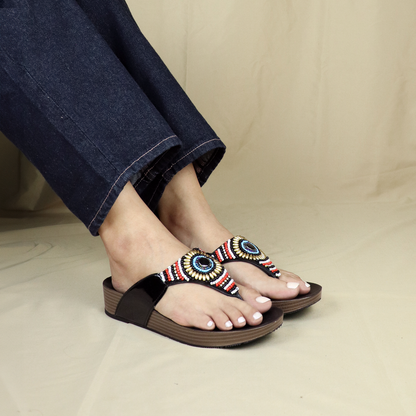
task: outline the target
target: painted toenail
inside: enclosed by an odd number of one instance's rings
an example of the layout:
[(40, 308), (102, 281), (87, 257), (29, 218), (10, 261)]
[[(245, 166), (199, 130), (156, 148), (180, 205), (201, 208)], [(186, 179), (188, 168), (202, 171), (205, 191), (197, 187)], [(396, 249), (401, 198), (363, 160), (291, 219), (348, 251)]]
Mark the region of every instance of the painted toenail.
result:
[(229, 328), (233, 326), (232, 322), (231, 321), (227, 321), (225, 324), (226, 327)]
[(262, 303), (262, 304), (267, 302), (271, 300), (270, 299), (266, 297), (262, 296), (260, 296), (256, 298), (256, 300), (258, 303)]
[(294, 289), (298, 288), (299, 284), (300, 283), (292, 282), (288, 282), (287, 285), (288, 288), (293, 289)]
[(214, 324), (214, 322), (213, 321), (209, 321), (207, 324), (208, 327), (212, 327)]
[(262, 316), (263, 315), (259, 312), (256, 312), (253, 316), (254, 319), (257, 320), (261, 318)]
[(246, 321), (244, 317), (239, 317), (238, 319), (238, 323), (245, 323)]

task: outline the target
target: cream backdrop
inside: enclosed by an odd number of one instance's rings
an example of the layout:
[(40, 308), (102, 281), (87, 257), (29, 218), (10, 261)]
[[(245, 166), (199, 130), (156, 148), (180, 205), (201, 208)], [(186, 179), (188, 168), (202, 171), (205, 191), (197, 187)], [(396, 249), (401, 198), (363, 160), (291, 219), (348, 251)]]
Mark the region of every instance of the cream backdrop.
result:
[[(267, 198), (277, 198), (281, 201), (331, 201), (350, 202), (368, 200), (404, 202), (415, 198), (416, 150), (416, 75), (416, 3), (410, 0), (389, 1), (385, 0), (342, 1), (216, 0), (204, 1), (130, 0), (129, 5), (141, 28), (200, 110), (228, 146), (228, 153), (215, 179), (215, 193), (225, 175), (228, 187), (220, 187), (234, 201), (248, 196), (263, 199), (267, 188)], [(28, 188), (27, 183), (32, 180), (47, 203), (51, 198), (32, 170), (1, 137), (1, 182), (2, 202), (20, 186), (21, 193)], [(15, 196), (8, 206), (23, 206), (22, 202), (18, 205)], [(33, 200), (25, 202), (30, 208), (35, 207)], [(243, 195), (240, 185), (246, 189)]]
[[(204, 350), (187, 347), (103, 317), (99, 284), (109, 271), (102, 246), (71, 216), (57, 206), (30, 214), (19, 209), (37, 210), (53, 205), (56, 197), (29, 163), (4, 137), (0, 138), (0, 190), (3, 218), (0, 222), (0, 326), (4, 328), (0, 343), (0, 407), (5, 415), (158, 415), (162, 414), (201, 415), (279, 414), (288, 415), (416, 415), (415, 336), (416, 304), (415, 262), (416, 236), (416, 1), (410, 0), (131, 0), (127, 1), (140, 27), (199, 109), (228, 146), (226, 156), (204, 189), (216, 213), (231, 229), (253, 239), (281, 265), (324, 285), (323, 301), (298, 316), (288, 317), (280, 330), (260, 343), (234, 350)], [(25, 293), (31, 293), (24, 305), (17, 307)]]

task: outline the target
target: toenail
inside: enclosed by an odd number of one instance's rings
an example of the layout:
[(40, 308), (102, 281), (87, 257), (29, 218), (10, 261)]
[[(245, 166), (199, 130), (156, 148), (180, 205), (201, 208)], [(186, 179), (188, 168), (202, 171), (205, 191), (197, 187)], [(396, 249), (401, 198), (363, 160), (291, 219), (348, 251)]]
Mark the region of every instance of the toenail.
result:
[(261, 318), (262, 316), (263, 315), (259, 312), (256, 312), (253, 316), (254, 319), (257, 320)]
[(207, 324), (208, 327), (212, 327), (214, 324), (214, 322), (213, 321), (209, 321)]
[(231, 321), (227, 321), (225, 324), (226, 327), (229, 328), (233, 326), (232, 322)]
[(260, 296), (256, 298), (256, 300), (258, 303), (262, 303), (262, 304), (267, 302), (271, 300), (270, 299), (266, 297), (262, 296)]
[(245, 323), (246, 321), (244, 317), (239, 317), (238, 319), (238, 323)]
[(294, 289), (298, 288), (299, 284), (300, 283), (292, 282), (288, 282), (287, 285), (288, 288), (293, 289)]

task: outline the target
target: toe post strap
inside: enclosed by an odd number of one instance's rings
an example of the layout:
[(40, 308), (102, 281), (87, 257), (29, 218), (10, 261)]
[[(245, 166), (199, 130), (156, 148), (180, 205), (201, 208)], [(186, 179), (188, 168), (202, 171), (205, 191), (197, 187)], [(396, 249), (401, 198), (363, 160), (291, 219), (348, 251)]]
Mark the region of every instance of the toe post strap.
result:
[(225, 263), (233, 261), (245, 261), (258, 267), (272, 277), (278, 278), (281, 274), (280, 272), (267, 255), (253, 243), (241, 236), (236, 236), (228, 240), (214, 251), (211, 255), (221, 263)]

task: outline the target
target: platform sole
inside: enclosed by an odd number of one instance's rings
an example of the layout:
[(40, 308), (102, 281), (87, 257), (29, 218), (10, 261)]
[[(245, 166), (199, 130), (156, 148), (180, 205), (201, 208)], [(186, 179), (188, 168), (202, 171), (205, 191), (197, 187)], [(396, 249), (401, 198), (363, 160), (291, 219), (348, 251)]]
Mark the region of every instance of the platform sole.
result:
[(304, 295), (298, 295), (295, 299), (281, 300), (272, 300), (272, 305), (281, 309), (285, 314), (289, 314), (297, 312), (309, 307), (321, 300), (322, 294), (322, 287), (319, 285), (314, 283), (310, 283), (310, 292)]

